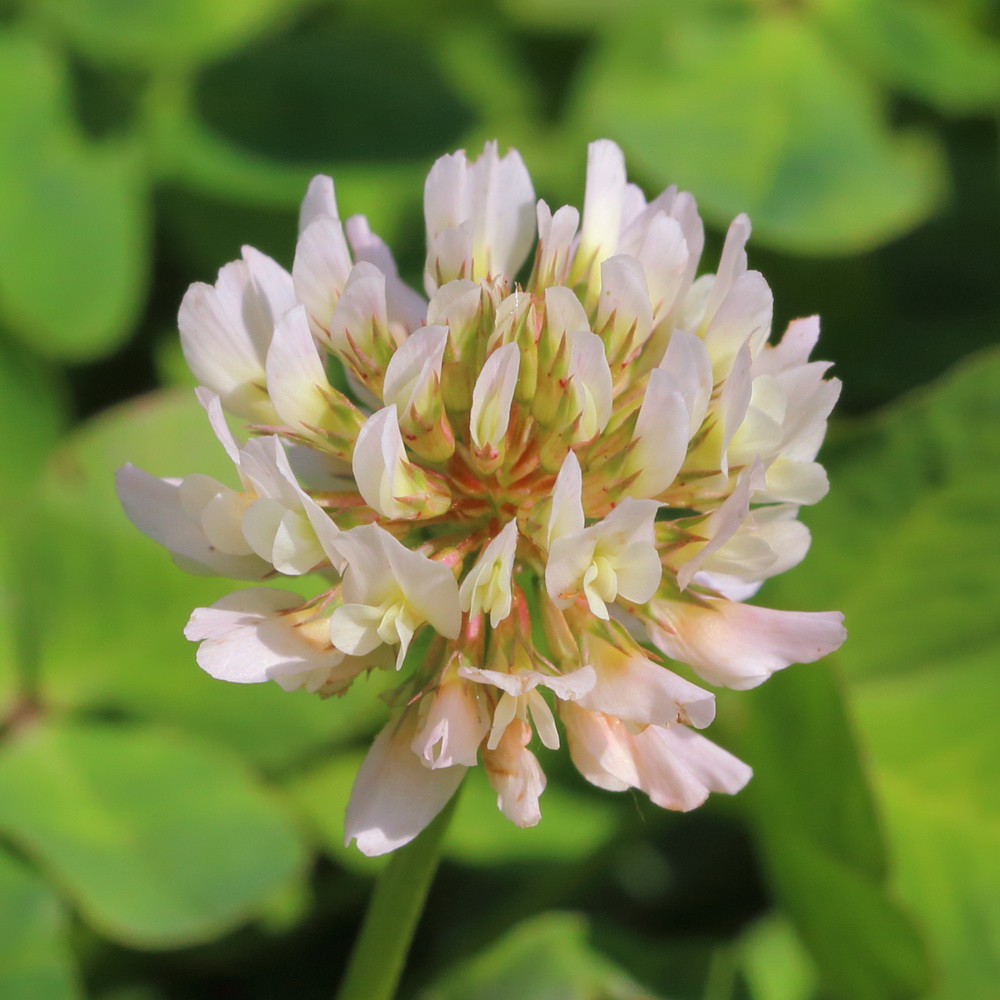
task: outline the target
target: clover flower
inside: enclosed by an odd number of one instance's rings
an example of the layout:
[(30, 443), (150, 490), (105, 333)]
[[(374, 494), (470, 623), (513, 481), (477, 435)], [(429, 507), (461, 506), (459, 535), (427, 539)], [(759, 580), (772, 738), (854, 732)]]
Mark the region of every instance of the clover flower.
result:
[[(117, 476), (121, 501), (135, 525), (169, 549), (182, 568), (260, 582), (193, 613), (186, 629), (202, 668), (216, 678), (342, 696), (358, 677), (375, 670), (398, 672), (391, 716), (359, 771), (347, 812), (346, 833), (367, 855), (387, 852), (409, 841), (443, 808), (467, 770), (481, 760), (504, 814), (522, 827), (538, 823), (545, 776), (531, 745), (558, 748), (561, 722), (573, 761), (585, 778), (604, 789), (638, 788), (663, 808), (688, 810), (713, 791), (734, 793), (750, 779), (750, 768), (697, 732), (714, 720), (714, 696), (663, 663), (677, 660), (709, 684), (748, 689), (793, 662), (811, 662), (838, 647), (845, 637), (841, 614), (782, 612), (744, 604), (764, 580), (800, 562), (810, 543), (798, 509), (823, 497), (828, 481), (815, 458), (840, 387), (810, 355), (819, 334), (816, 318), (793, 321), (777, 345), (769, 344), (773, 297), (762, 275), (746, 268), (747, 217), (732, 222), (716, 273), (697, 277), (704, 232), (692, 195), (670, 188), (650, 202), (627, 178), (619, 147), (603, 140), (590, 145), (583, 212), (536, 203), (530, 178), (516, 151), (501, 157), (492, 142), (474, 162), (461, 152), (438, 159), (425, 183), (427, 301), (401, 281), (391, 254), (360, 215), (341, 222), (330, 177), (315, 177), (303, 204), (292, 273), (253, 249), (186, 294), (179, 315), (183, 347), (211, 426), (236, 468), (236, 487), (199, 475), (163, 481), (127, 465)], [(321, 590), (308, 600), (270, 585), (275, 577), (309, 574)], [(249, 423), (249, 442), (237, 443), (222, 411)]]

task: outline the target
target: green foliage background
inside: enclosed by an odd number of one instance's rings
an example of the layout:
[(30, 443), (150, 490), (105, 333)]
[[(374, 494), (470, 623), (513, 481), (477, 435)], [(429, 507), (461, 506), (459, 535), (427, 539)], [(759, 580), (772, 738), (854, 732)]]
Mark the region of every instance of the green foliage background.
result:
[(379, 863), (343, 849), (341, 819), (353, 774), (383, 711), (374, 687), (335, 701), (220, 685), (200, 673), (180, 632), (190, 610), (232, 589), (224, 580), (188, 578), (123, 519), (112, 492), (112, 469), (129, 460), (159, 475), (226, 472), (185, 377), (173, 323), (182, 293), (251, 243), (290, 265), (298, 202), (313, 172), (333, 173), (344, 213), (365, 212), (416, 283), (422, 261), (421, 181), (435, 155), (492, 138), (519, 148), (548, 203), (580, 202), (586, 141), (616, 138), (648, 193), (674, 182), (694, 192), (711, 229), (708, 262), (731, 215), (748, 210), (755, 224), (750, 254), (774, 287), (779, 321), (819, 311), (825, 319), (822, 351), (845, 382), (844, 402), (825, 454), (834, 488), (806, 518), (816, 539), (808, 561), (762, 593), (764, 604), (846, 611), (851, 640), (828, 662), (791, 669), (752, 694), (722, 695), (715, 737), (754, 764), (756, 776), (746, 793), (685, 816), (664, 815), (641, 799), (595, 792), (552, 753), (540, 827), (520, 832), (499, 817), (482, 774), (467, 782), (403, 990), (419, 1000), (906, 1000), (992, 1000), (1000, 983), (1000, 356), (998, 335), (1000, 15), (990, 0), (621, 0), (612, 13), (604, 0), (430, 0), (5, 0), (0, 16), (0, 993), (11, 1000), (168, 1000), (331, 996)]

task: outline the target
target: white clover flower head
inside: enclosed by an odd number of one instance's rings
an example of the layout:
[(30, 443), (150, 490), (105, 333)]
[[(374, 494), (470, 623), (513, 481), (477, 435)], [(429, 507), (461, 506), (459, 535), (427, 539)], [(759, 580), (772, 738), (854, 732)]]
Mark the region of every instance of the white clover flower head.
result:
[[(243, 684), (274, 680), (286, 689), (342, 696), (367, 671), (396, 671), (393, 714), (359, 771), (346, 816), (346, 835), (367, 855), (383, 854), (411, 840), (444, 807), (468, 768), (483, 764), (504, 815), (523, 827), (539, 822), (546, 776), (532, 746), (560, 747), (560, 721), (574, 763), (587, 779), (606, 790), (640, 789), (663, 808), (690, 810), (712, 791), (735, 793), (750, 779), (749, 768), (696, 732), (714, 719), (714, 695), (663, 664), (663, 656), (714, 685), (747, 689), (794, 662), (813, 662), (843, 643), (841, 614), (775, 611), (742, 603), (768, 578), (800, 562), (811, 541), (797, 511), (824, 496), (828, 482), (816, 458), (840, 384), (809, 358), (819, 332), (816, 318), (798, 320), (771, 346), (772, 295), (762, 275), (746, 268), (750, 222), (742, 215), (731, 225), (716, 273), (698, 274), (704, 236), (693, 197), (672, 187), (651, 201), (627, 180), (622, 152), (606, 139), (590, 145), (583, 210), (537, 202), (522, 158), (490, 143), (476, 160), (461, 152), (439, 159), (425, 185), (427, 301), (401, 280), (390, 252), (361, 215), (341, 223), (332, 180), (318, 176), (306, 193), (292, 273), (250, 247), (210, 285), (193, 285), (180, 308), (182, 342), (212, 426), (236, 468), (231, 485), (198, 474), (163, 481), (127, 465), (117, 486), (128, 516), (188, 570), (250, 580), (313, 573), (327, 585), (308, 600), (273, 586), (244, 589), (193, 613), (185, 634), (200, 645), (197, 662), (214, 677)], [(250, 440), (241, 446), (226, 426), (223, 410), (249, 423)], [(335, 389), (328, 372), (343, 365), (349, 391)]]

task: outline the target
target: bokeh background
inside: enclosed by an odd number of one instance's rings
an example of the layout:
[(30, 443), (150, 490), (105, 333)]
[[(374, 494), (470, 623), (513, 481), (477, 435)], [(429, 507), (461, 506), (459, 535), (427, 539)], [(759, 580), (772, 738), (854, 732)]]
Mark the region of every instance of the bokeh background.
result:
[(586, 141), (610, 136), (624, 147), (632, 176), (652, 194), (672, 182), (693, 192), (710, 227), (709, 269), (731, 216), (746, 210), (755, 222), (750, 257), (775, 289), (777, 329), (793, 316), (823, 314), (822, 349), (846, 387), (825, 454), (834, 489), (806, 518), (816, 538), (807, 562), (762, 593), (763, 604), (846, 611), (851, 639), (826, 663), (792, 668), (752, 694), (722, 695), (713, 737), (753, 763), (757, 775), (746, 792), (684, 816), (662, 813), (641, 797), (594, 791), (552, 752), (541, 826), (520, 832), (499, 817), (483, 774), (470, 775), (404, 983), (404, 996), (429, 1000), (995, 1000), (1000, 991), (1000, 361), (999, 9), (988, 0), (622, 0), (429, 0), (2, 0), (0, 33), (0, 997), (16, 1000), (266, 1000), (331, 996), (379, 864), (342, 848), (342, 813), (356, 765), (385, 712), (371, 684), (338, 701), (220, 684), (201, 674), (180, 632), (190, 610), (233, 589), (226, 581), (188, 578), (125, 521), (112, 494), (112, 469), (129, 460), (161, 476), (227, 470), (192, 396), (174, 325), (181, 294), (251, 244), (290, 266), (298, 201), (314, 172), (334, 174), (342, 213), (365, 212), (417, 286), (422, 265), (421, 181), (435, 156), (491, 138), (519, 149), (548, 203), (581, 202)]

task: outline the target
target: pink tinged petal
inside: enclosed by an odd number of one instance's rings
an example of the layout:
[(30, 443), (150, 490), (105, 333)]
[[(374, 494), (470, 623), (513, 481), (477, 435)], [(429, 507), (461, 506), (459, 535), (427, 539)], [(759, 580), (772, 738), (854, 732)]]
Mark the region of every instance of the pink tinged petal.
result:
[(675, 377), (670, 372), (655, 368), (650, 374), (645, 393), (633, 433), (634, 446), (628, 457), (627, 472), (638, 473), (629, 488), (630, 495), (639, 498), (656, 497), (672, 484), (685, 460), (690, 433), (691, 417), (686, 399)]
[(475, 448), (481, 451), (487, 448), (498, 450), (507, 432), (512, 404), (519, 371), (520, 355), (517, 344), (509, 343), (495, 350), (487, 359), (475, 383), (470, 420), (470, 431)]
[(624, 157), (620, 148), (611, 140), (599, 140), (589, 144), (583, 214), (577, 260), (592, 274), (597, 275), (597, 265), (615, 253), (618, 245), (626, 180)]
[(272, 571), (271, 566), (255, 555), (230, 555), (219, 551), (211, 545), (198, 520), (193, 520), (183, 508), (179, 483), (157, 478), (131, 465), (125, 465), (116, 472), (116, 490), (126, 514), (134, 526), (170, 551), (190, 572), (215, 573), (237, 579), (259, 580)]
[(325, 216), (336, 219), (340, 217), (336, 201), (334, 180), (330, 177), (325, 175), (316, 175), (311, 180), (300, 208), (298, 229), (301, 234), (310, 224), (318, 218)]
[(243, 304), (243, 318), (261, 353), (266, 353), (276, 321), (297, 303), (292, 276), (273, 259), (249, 246), (243, 246), (242, 254), (247, 266), (250, 279), (249, 294), (245, 296)]
[(585, 665), (573, 671), (557, 675), (540, 674), (539, 684), (548, 688), (562, 701), (574, 701), (581, 698), (594, 687), (597, 679), (595, 672), (592, 667)]
[(459, 588), (459, 603), (462, 611), (474, 617), (481, 612), (489, 614), (491, 626), (495, 628), (510, 615), (512, 600), (512, 573), (518, 538), (517, 519), (507, 523), (504, 527), (487, 545)]
[(376, 738), (356, 777), (345, 816), (345, 845), (355, 840), (360, 851), (367, 856), (376, 856), (390, 852), (414, 839), (446, 805), (462, 781), (467, 768), (460, 765), (432, 769), (425, 767), (411, 748), (417, 723), (417, 711), (411, 710), (388, 724)]
[(622, 791), (638, 785), (638, 775), (630, 749), (619, 736), (614, 724), (616, 720), (600, 713), (587, 710), (572, 703), (565, 703), (559, 706), (573, 763), (586, 780), (598, 787), (611, 791)]
[(546, 785), (546, 780), (536, 757), (526, 748), (531, 736), (531, 728), (524, 721), (516, 720), (507, 727), (496, 749), (484, 749), (483, 758), (488, 778), (498, 797), (497, 806), (506, 817), (520, 827), (524, 828), (536, 825), (541, 819), (539, 799)]
[(386, 518), (398, 518), (408, 515), (408, 508), (398, 501), (399, 489), (403, 484), (402, 474), (407, 463), (405, 449), (398, 423), (396, 405), (390, 405), (378, 411), (367, 420), (359, 432), (352, 459), (352, 468), (358, 489), (367, 504)]
[(763, 276), (758, 271), (750, 271), (739, 277), (715, 313), (704, 334), (704, 339), (713, 363), (713, 381), (718, 382), (727, 377), (737, 353), (745, 343), (749, 343), (751, 356), (756, 356), (766, 342), (770, 333), (773, 309), (773, 295)]
[(386, 299), (386, 277), (374, 264), (363, 261), (356, 264), (352, 269), (329, 322), (330, 347), (340, 356), (349, 358), (354, 354), (349, 341), (353, 342), (370, 357), (374, 351), (376, 331), (387, 330), (388, 322)]
[(706, 597), (699, 605), (676, 602), (655, 602), (656, 623), (650, 625), (650, 633), (657, 646), (671, 658), (687, 663), (710, 683), (741, 690), (757, 686), (773, 673), (795, 663), (812, 663), (838, 648), (847, 637), (840, 612), (798, 612), (780, 611)]
[(613, 387), (612, 377), (602, 341), (597, 335), (589, 331), (577, 331), (570, 334), (570, 349), (569, 372), (572, 390), (576, 394), (577, 410), (582, 416), (577, 436), (579, 441), (588, 441), (603, 431), (611, 416)]
[(671, 754), (712, 793), (735, 794), (744, 788), (753, 775), (752, 768), (713, 742), (683, 726), (676, 726), (665, 730), (660, 738), (667, 746)]
[(562, 285), (568, 278), (573, 245), (580, 219), (579, 212), (572, 206), (563, 206), (553, 214), (546, 203), (540, 199), (537, 205), (536, 216), (539, 240), (538, 261), (537, 265), (538, 283), (543, 286)]
[(700, 728), (708, 726), (715, 718), (715, 699), (713, 695), (643, 656), (631, 655), (596, 637), (589, 637), (587, 645), (587, 659), (597, 672), (595, 686), (577, 701), (581, 707), (645, 725), (667, 726), (677, 722), (685, 722)]
[(478, 283), (465, 279), (448, 281), (436, 291), (428, 304), (427, 321), (429, 325), (447, 325), (454, 340), (473, 323), (481, 306), (482, 290)]
[(728, 229), (718, 269), (712, 283), (705, 307), (705, 321), (710, 322), (735, 283), (747, 270), (747, 257), (745, 247), (751, 233), (751, 223), (746, 213), (742, 213), (733, 220)]
[(706, 800), (709, 790), (699, 779), (672, 751), (672, 746), (666, 735), (672, 731), (649, 725), (641, 734), (625, 737), (631, 741), (633, 754), (638, 775), (638, 788), (647, 794), (652, 802), (662, 808), (685, 812), (698, 807)]
[(694, 436), (702, 424), (707, 413), (713, 387), (711, 359), (703, 341), (695, 335), (677, 328), (672, 334), (659, 368), (670, 373), (676, 381), (677, 388), (683, 396), (689, 412), (689, 438)]
[(551, 510), (547, 527), (547, 545), (551, 548), (555, 539), (580, 532), (584, 529), (585, 521), (582, 503), (582, 473), (579, 461), (574, 452), (570, 451), (564, 460), (556, 479), (552, 494)]
[(434, 694), (425, 699), (429, 704), (422, 716), (423, 720), (411, 744), (412, 750), (431, 768), (450, 767), (454, 765), (476, 766), (479, 747), (490, 728), (489, 714), (476, 688), (455, 675), (441, 682)]
[(320, 215), (301, 232), (297, 243), (292, 273), (296, 297), (305, 307), (313, 332), (318, 336), (325, 336), (340, 298), (349, 280), (352, 264), (340, 219)]
[(386, 292), (387, 314), (390, 323), (398, 323), (408, 330), (415, 330), (423, 324), (428, 304), (419, 293), (400, 280), (394, 258), (386, 243), (371, 231), (366, 216), (354, 215), (345, 222), (345, 229), (355, 260), (373, 263), (386, 277)]
[(383, 399), (387, 405), (396, 405), (401, 413), (406, 414), (413, 402), (435, 377), (440, 377), (442, 363), (448, 339), (447, 326), (424, 326), (414, 331), (393, 354), (386, 369), (383, 390)]
[(643, 265), (635, 257), (622, 254), (604, 260), (600, 265), (601, 287), (596, 324), (596, 329), (602, 329), (613, 320), (614, 344), (608, 344), (614, 358), (620, 346), (631, 332), (633, 348), (639, 348), (648, 338), (653, 328), (653, 314)]
[(330, 417), (329, 385), (323, 363), (310, 330), (305, 307), (300, 305), (286, 313), (276, 326), (266, 363), (266, 372), (268, 392), (279, 418), (292, 430), (325, 429)]
[(197, 658), (198, 665), (213, 677), (237, 683), (258, 683), (309, 671), (336, 667), (343, 659), (343, 654), (323, 639), (324, 623), (303, 622), (301, 617), (287, 614), (302, 605), (302, 596), (285, 591), (263, 587), (238, 591), (223, 598), (206, 608), (196, 608), (185, 629), (186, 638), (200, 643)]

